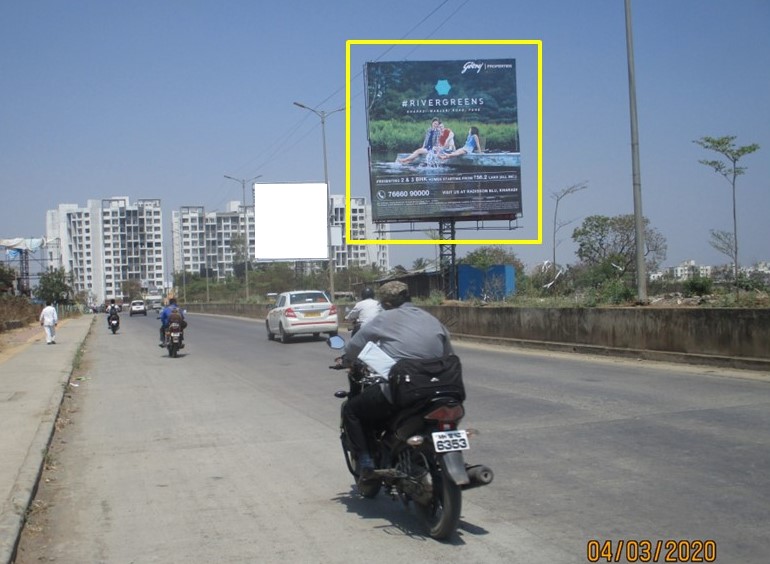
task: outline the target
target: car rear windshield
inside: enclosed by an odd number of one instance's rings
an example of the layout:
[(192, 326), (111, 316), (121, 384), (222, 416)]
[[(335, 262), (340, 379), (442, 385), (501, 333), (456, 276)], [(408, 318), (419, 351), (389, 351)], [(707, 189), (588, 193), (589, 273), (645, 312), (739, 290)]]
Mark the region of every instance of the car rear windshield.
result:
[(328, 300), (325, 295), (321, 292), (299, 292), (295, 293), (290, 293), (290, 304), (313, 303), (328, 303)]

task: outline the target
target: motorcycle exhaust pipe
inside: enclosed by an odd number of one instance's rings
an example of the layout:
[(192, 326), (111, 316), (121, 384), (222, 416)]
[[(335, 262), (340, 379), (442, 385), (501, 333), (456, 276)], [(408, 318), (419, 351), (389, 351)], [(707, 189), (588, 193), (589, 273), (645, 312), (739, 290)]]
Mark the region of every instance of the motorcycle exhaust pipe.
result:
[(494, 473), (491, 468), (484, 465), (475, 465), (471, 466), (467, 466), (466, 471), (470, 482), (466, 485), (462, 486), (462, 489), (465, 490), (483, 486), (490, 484), (494, 478)]

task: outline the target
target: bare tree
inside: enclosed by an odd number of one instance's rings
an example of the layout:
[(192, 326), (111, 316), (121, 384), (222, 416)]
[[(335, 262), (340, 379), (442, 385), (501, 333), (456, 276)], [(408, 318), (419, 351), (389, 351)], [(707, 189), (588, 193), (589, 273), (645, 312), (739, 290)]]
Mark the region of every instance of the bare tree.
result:
[[(727, 254), (733, 258), (733, 263), (735, 290), (737, 302), (739, 289), (738, 282), (739, 265), (738, 256), (737, 215), (736, 202), (736, 185), (737, 177), (745, 173), (745, 167), (738, 166), (738, 162), (743, 156), (755, 152), (760, 148), (757, 143), (740, 147), (736, 147), (734, 142), (737, 136), (725, 136), (716, 138), (706, 136), (692, 142), (706, 149), (714, 151), (725, 157), (730, 163), (719, 160), (699, 160), (700, 163), (709, 167), (722, 176), (730, 183), (732, 191), (733, 219), (732, 252)], [(719, 232), (712, 231), (712, 247), (724, 253), (722, 249), (726, 243), (731, 243), (723, 237), (725, 232)], [(723, 235), (714, 235), (719, 233)]]
[(719, 230), (710, 230), (710, 235), (711, 239), (709, 243), (714, 249), (730, 258), (730, 259), (733, 264), (737, 262), (737, 258), (734, 254), (735, 245), (733, 233)]
[(557, 268), (556, 251), (557, 246), (561, 243), (561, 239), (557, 241), (557, 234), (559, 230), (575, 221), (576, 220), (562, 221), (558, 221), (558, 211), (560, 201), (567, 196), (574, 193), (587, 188), (587, 180), (573, 185), (572, 185), (558, 192), (552, 192), (551, 196), (556, 202), (554, 211), (553, 230), (552, 263), (552, 267), (555, 272)]

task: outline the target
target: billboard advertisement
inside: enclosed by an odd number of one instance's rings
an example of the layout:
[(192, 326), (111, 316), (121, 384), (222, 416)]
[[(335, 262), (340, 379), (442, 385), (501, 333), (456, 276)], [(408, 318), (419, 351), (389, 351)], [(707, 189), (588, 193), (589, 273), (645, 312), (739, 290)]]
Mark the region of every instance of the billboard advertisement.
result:
[(521, 172), (517, 107), (515, 59), (485, 59), (479, 60), (372, 62), (365, 65), (366, 97), (372, 215), (375, 222), (401, 222), (453, 219), (457, 220), (512, 219), (522, 217)]
[(254, 228), (255, 242), (254, 255), (257, 261), (286, 261), (327, 259), (329, 254), (328, 223), (328, 198), (327, 185), (323, 183), (287, 183), (256, 183), (253, 188), (254, 192), (255, 213)]

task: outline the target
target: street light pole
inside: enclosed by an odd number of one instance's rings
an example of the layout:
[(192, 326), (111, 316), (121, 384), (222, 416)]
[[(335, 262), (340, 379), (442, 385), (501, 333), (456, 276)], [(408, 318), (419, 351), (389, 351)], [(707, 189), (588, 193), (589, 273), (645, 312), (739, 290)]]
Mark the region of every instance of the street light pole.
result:
[(242, 194), (244, 210), (244, 228), (245, 232), (244, 236), (245, 260), (244, 269), (246, 297), (247, 302), (249, 298), (249, 277), (248, 275), (250, 259), (248, 221), (248, 206), (246, 200), (246, 191), (245, 187), (247, 182), (252, 182), (263, 176), (259, 175), (248, 180), (235, 178), (224, 174), (225, 178), (241, 183), (242, 187)]
[(330, 290), (330, 299), (334, 302), (334, 292), (335, 294), (334, 279), (335, 261), (331, 233), (331, 229), (333, 218), (333, 213), (328, 176), (327, 152), (325, 126), (326, 118), (331, 115), (338, 112), (345, 111), (344, 107), (328, 112), (312, 108), (295, 101), (293, 104), (298, 107), (308, 110), (316, 114), (321, 119), (323, 151), (324, 173), (324, 181), (326, 185), (327, 195), (327, 226), (329, 282)]
[(633, 199), (634, 205), (637, 283), (637, 303), (647, 305), (647, 277), (644, 253), (644, 220), (642, 208), (642, 201), (639, 156), (638, 126), (637, 117), (636, 89), (633, 45), (631, 0), (625, 0), (625, 12), (629, 92), (632, 164)]
[(204, 266), (205, 270), (206, 290), (206, 304), (210, 303), (209, 273), (208, 261), (207, 242), (207, 225), (205, 208), (204, 207), (202, 216), (203, 223), (202, 227), (203, 239), (203, 246)]

